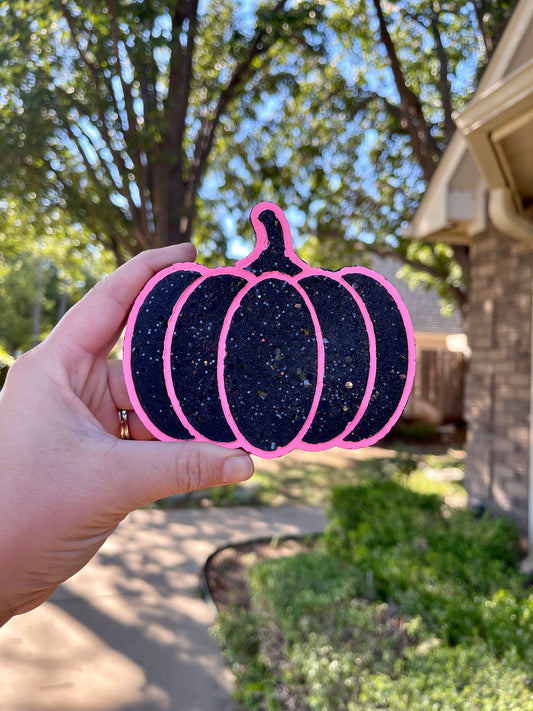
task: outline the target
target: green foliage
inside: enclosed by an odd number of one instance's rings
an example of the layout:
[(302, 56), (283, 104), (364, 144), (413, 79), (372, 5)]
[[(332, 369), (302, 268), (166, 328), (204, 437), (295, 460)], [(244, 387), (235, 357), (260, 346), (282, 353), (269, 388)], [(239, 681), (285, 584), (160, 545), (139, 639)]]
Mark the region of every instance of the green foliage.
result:
[(432, 526), (440, 517), (441, 500), (436, 496), (420, 495), (415, 493), (391, 480), (386, 480), (358, 487), (339, 487), (333, 490), (329, 524), (324, 537), (331, 553), (345, 559), (353, 561), (357, 551), (361, 552), (361, 542), (365, 540), (365, 546), (373, 547), (377, 545), (392, 546), (405, 540), (409, 540), (425, 532), (427, 526)]
[[(311, 62), (301, 61), (298, 68), (298, 80), (278, 92), (278, 102), (268, 102), (266, 90), (262, 103), (250, 100), (244, 124), (235, 121), (230, 134), (221, 135), (212, 163), (221, 179), (219, 193), (234, 215), (242, 215), (240, 234), (249, 235), (244, 222), (250, 200), (270, 199), (294, 206), (294, 223), (304, 259), (333, 268), (356, 261), (364, 264), (373, 252), (399, 255), (409, 281), (438, 289), (447, 311), (465, 300), (468, 278), (463, 252), (443, 244), (421, 244), (401, 237), (455, 128), (450, 115), (472, 97), (478, 71), (486, 64), (489, 53), (481, 34), (498, 34), (513, 8), (514, 0), (484, 6), (482, 29), (471, 0), (441, 3), (404, 0), (393, 3), (363, 0), (330, 3), (317, 28), (324, 38), (324, 52)], [(392, 49), (386, 46), (377, 17), (377, 5), (383, 11)], [(275, 66), (283, 66), (285, 56), (277, 56)]]
[(123, 257), (144, 249), (189, 239), (199, 200), (199, 193), (216, 137), (241, 119), (245, 104), (268, 75), (271, 84), (270, 95), (287, 79), (287, 64), (280, 73), (269, 66), (280, 53), (294, 66), (295, 58), (320, 52), (321, 38), (312, 30), (323, 11), (323, 2), (267, 3), (240, 8), (229, 2), (102, 2), (81, 3), (76, 0), (14, 0), (0, 3), (0, 65), (2, 90), (0, 96), (0, 133), (3, 149), (0, 159), (0, 182), (7, 193), (22, 201), (35, 201), (36, 212), (41, 218), (59, 208), (95, 235), (104, 245)]
[(235, 493), (238, 487), (238, 484), (230, 484), (224, 486), (212, 487), (207, 493), (212, 504), (219, 507), (235, 505)]
[[(239, 692), (235, 695), (246, 704), (247, 711), (267, 711), (279, 709), (276, 685), (277, 681), (270, 661), (261, 651), (262, 624), (257, 617), (242, 610), (235, 610), (230, 614), (219, 618), (216, 626), (212, 631), (212, 635), (218, 644), (226, 646), (233, 673), (239, 680)], [(239, 624), (235, 624), (236, 618), (240, 619)]]
[(77, 225), (70, 225), (59, 212), (50, 219), (36, 220), (30, 211), (14, 201), (3, 201), (0, 205), (0, 308), (2, 315), (0, 323), (0, 346), (12, 355), (25, 351), (46, 336), (61, 315), (106, 273), (114, 266), (114, 258)]
[(396, 711), (415, 709), (419, 711), (462, 711), (466, 710), (479, 711), (529, 711), (533, 702), (530, 668), (512, 651), (501, 659), (494, 657), (484, 644), (476, 643), (454, 647), (440, 646), (428, 652), (416, 648), (408, 650), (405, 659), (396, 663), (392, 674), (376, 673), (366, 673), (361, 676), (360, 705), (346, 707), (365, 711), (387, 708)]
[(408, 422), (400, 418), (391, 431), (391, 436), (400, 438), (406, 440), (410, 440), (416, 442), (426, 442), (437, 441), (439, 436), (436, 426), (428, 423), (415, 421), (413, 422)]
[(486, 518), (476, 521), (473, 512), (453, 509), (444, 517), (439, 497), (417, 494), (392, 481), (383, 481), (372, 485), (333, 491), (332, 515), (324, 538), (329, 552), (369, 572), (375, 596), (381, 600), (394, 599), (407, 614), (421, 616), (437, 635), (453, 645), (464, 641), (472, 634), (484, 637), (487, 633), (482, 606), (478, 599), (479, 594), (490, 596), (508, 585), (508, 576), (518, 558), (518, 547), (511, 522), (504, 518), (493, 520)]
[(215, 631), (237, 678), (237, 698), (249, 709), (281, 709), (293, 706), (317, 711), (326, 709), (410, 711), (416, 709), (528, 711), (533, 705), (533, 594), (517, 571), (517, 536), (507, 519), (477, 519), (466, 510), (448, 510), (438, 496), (417, 494), (396, 481), (384, 479), (334, 490), (325, 537), (318, 549), (287, 558), (262, 563), (250, 570), (251, 608), (244, 619), (238, 610), (222, 615)]
[(453, 129), (452, 111), (460, 109), (469, 98), (515, 1), (493, 3), (464, 1), (426, 3), (421, 0), (306, 2), (259, 0), (242, 5), (230, 2), (81, 2), (74, 0), (12, 0), (0, 2), (0, 182), (3, 192), (27, 207), (43, 227), (59, 208), (66, 223), (81, 227), (122, 259), (142, 249), (195, 237), (204, 260), (211, 264), (228, 259), (228, 246), (235, 237), (253, 238), (246, 221), (251, 207), (260, 199), (271, 199), (292, 210), (296, 235), (308, 258), (330, 266), (368, 260), (368, 251), (395, 252), (406, 265), (407, 278), (438, 289), (450, 310), (451, 300), (464, 301), (467, 281), (464, 254), (445, 245), (421, 245), (401, 238)]

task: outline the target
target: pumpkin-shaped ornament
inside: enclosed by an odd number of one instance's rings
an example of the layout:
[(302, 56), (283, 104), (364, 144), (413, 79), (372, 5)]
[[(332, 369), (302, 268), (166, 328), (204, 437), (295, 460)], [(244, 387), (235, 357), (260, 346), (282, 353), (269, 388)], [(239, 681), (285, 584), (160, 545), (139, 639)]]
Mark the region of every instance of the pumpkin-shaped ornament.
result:
[(256, 246), (252, 253), (232, 266), (212, 269), (193, 263), (178, 263), (156, 274), (137, 297), (127, 323), (124, 345), (124, 373), (133, 407), (149, 431), (159, 440), (207, 440), (229, 447), (240, 447), (261, 457), (277, 457), (297, 448), (316, 451), (335, 446), (351, 449), (373, 444), (388, 432), (403, 411), (413, 383), (415, 364), (415, 343), (409, 315), (395, 288), (377, 273), (362, 267), (347, 267), (335, 272), (310, 267), (295, 254), (286, 217), (279, 207), (263, 201), (252, 210), (251, 221), (256, 234)]

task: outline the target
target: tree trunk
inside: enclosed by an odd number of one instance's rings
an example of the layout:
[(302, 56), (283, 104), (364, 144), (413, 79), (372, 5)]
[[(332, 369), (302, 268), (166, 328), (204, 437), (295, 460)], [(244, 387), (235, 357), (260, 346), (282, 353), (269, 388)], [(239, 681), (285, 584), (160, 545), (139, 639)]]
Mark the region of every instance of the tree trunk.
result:
[(194, 204), (188, 204), (187, 189), (181, 176), (178, 172), (179, 166), (168, 161), (157, 164), (153, 167), (154, 181), (154, 219), (155, 225), (154, 246), (161, 247), (189, 241), (192, 233), (192, 227), (195, 214)]

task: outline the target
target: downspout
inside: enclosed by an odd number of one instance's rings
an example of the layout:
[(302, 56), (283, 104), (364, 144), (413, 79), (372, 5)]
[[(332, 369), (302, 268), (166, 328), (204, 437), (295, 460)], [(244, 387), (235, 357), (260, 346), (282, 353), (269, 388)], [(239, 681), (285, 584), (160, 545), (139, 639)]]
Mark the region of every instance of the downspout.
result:
[[(490, 190), (488, 208), (491, 221), (497, 228), (510, 237), (526, 243), (533, 249), (533, 223), (522, 215), (518, 210), (509, 187), (504, 185)], [(532, 310), (530, 364), (530, 395), (529, 450), (529, 474), (528, 497), (528, 555), (522, 562), (521, 567), (522, 571), (527, 574), (533, 573), (533, 290), (532, 292)]]

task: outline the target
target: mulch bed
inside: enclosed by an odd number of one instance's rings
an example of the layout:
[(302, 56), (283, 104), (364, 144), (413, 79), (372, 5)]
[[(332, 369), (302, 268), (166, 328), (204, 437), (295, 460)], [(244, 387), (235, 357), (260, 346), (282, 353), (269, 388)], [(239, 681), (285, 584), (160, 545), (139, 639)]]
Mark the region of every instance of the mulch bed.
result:
[(230, 606), (236, 606), (248, 610), (250, 602), (250, 593), (247, 581), (247, 571), (253, 565), (264, 560), (275, 559), (296, 554), (302, 551), (309, 551), (316, 545), (315, 540), (312, 536), (307, 536), (301, 539), (295, 538), (276, 538), (269, 540), (253, 541), (226, 547), (218, 550), (207, 560), (204, 570), (204, 586), (206, 594), (211, 597), (218, 611), (222, 611)]

